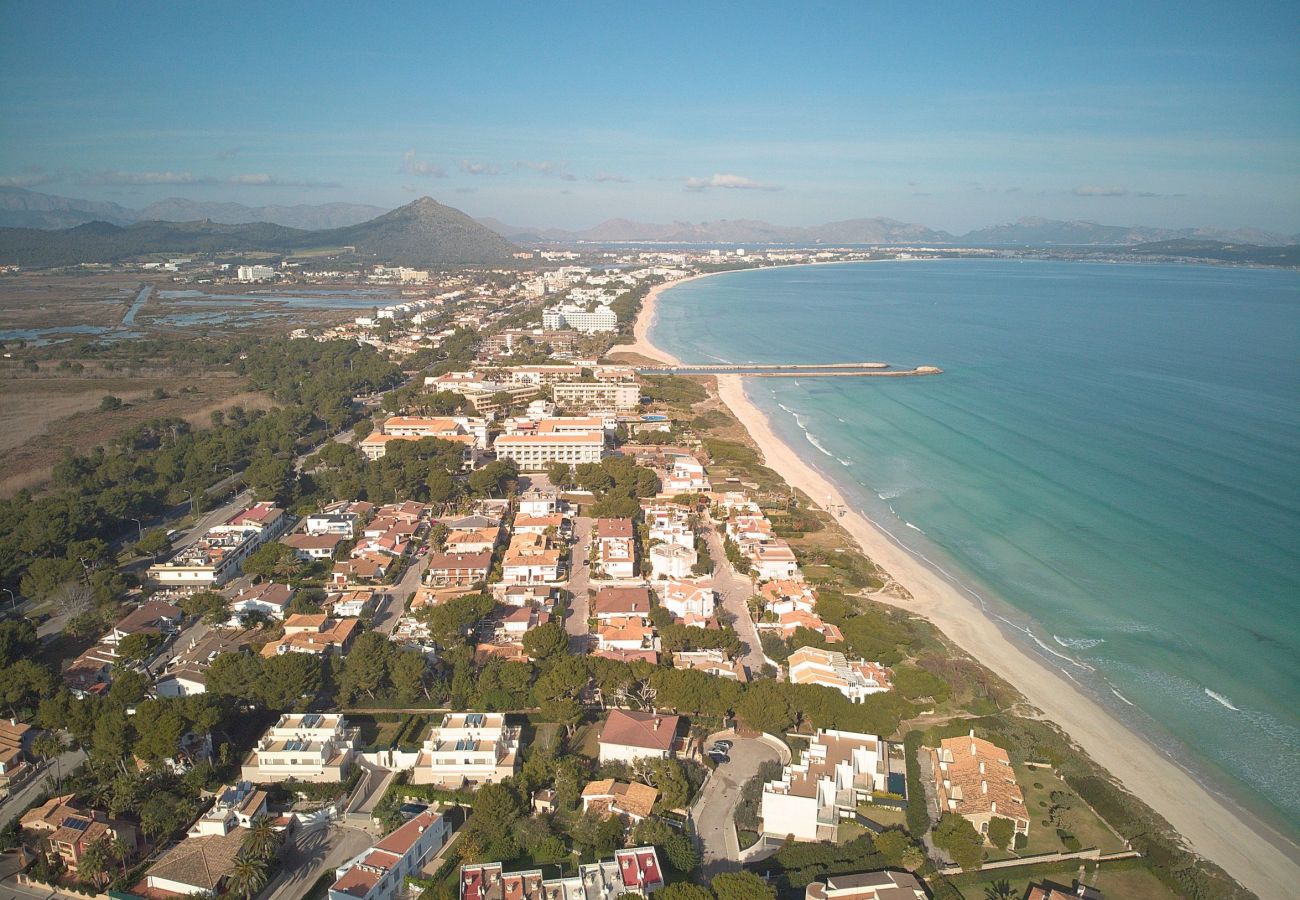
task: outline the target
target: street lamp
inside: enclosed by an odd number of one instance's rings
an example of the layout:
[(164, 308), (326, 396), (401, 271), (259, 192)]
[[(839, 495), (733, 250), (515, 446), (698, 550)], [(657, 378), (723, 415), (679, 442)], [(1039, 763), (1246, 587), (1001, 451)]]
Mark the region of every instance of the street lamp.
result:
[(138, 536), (139, 540), (143, 540), (143, 530), (141, 520), (137, 518), (132, 517), (131, 520), (137, 524), (138, 528)]
[(11, 601), (11, 609), (16, 608), (16, 597), (14, 593), (11, 589), (5, 588), (0, 588), (2, 590), (9, 594)]

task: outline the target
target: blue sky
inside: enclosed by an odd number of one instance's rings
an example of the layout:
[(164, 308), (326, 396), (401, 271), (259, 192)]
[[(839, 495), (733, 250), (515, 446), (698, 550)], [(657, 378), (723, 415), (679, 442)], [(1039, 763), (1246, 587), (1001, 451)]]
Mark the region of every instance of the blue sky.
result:
[(1300, 3), (682, 4), (37, 3), (6, 2), (0, 48), (0, 184), (138, 206), (169, 196), (258, 204), (350, 201), (393, 207), (425, 193), (465, 210), (518, 224), (581, 227), (615, 216), (651, 221), (751, 218), (801, 225), (878, 214), (956, 231), (1031, 215), (1127, 224), (1245, 226), (1300, 233)]

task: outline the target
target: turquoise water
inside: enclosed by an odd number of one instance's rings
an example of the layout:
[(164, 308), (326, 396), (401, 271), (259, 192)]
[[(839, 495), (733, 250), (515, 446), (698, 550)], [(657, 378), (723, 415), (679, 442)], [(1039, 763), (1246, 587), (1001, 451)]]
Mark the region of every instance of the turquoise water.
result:
[(726, 274), (678, 286), (662, 294), (652, 339), (687, 363), (881, 361), (898, 366), (937, 364), (945, 375), (910, 379), (750, 379), (745, 388), (790, 445), (837, 483), (870, 518), (982, 599), (1031, 648), (1086, 687), (1162, 748), (1293, 835), (1300, 833), (1300, 325), (1300, 276), (1293, 272), (1189, 266), (1148, 266), (1003, 260), (877, 263), (770, 269)]

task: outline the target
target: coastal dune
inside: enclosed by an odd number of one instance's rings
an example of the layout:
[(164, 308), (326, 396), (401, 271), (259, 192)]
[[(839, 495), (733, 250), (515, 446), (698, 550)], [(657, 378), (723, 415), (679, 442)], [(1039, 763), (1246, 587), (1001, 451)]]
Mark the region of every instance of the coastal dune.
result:
[[(776, 435), (766, 415), (746, 397), (741, 375), (716, 375), (720, 397), (747, 430), (763, 454), (766, 464), (820, 505), (846, 510), (838, 520), (867, 555), (913, 595), (913, 600), (878, 598), (929, 619), (962, 649), (1018, 689), (1032, 705), (1067, 732), (1073, 740), (1129, 790), (1169, 821), (1196, 852), (1216, 863), (1261, 898), (1292, 898), (1300, 888), (1300, 862), (1282, 837), (1246, 820), (1244, 812), (1223, 802), (1160, 751), (1132, 731), (1054, 669), (1013, 643), (975, 601), (896, 543), (846, 502), (839, 490)], [(679, 365), (679, 359), (653, 345), (648, 338), (659, 297), (664, 290), (702, 275), (651, 289), (634, 326), (634, 343), (616, 349)]]

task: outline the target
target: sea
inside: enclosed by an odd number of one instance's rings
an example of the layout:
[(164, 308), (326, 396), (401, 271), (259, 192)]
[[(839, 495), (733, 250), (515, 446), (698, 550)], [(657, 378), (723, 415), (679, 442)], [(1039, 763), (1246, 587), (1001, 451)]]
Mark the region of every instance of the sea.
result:
[(847, 498), (894, 539), (964, 589), (1028, 649), (1090, 691), (1115, 714), (1210, 787), (1246, 807), (1293, 839), (1300, 837), (1300, 275), (1293, 271), (1203, 266), (988, 259), (880, 262), (758, 269), (727, 273), (675, 286), (660, 295), (651, 339), (687, 363), (884, 361), (895, 367), (938, 365), (944, 375), (912, 378), (748, 378), (744, 389), (786, 442), (840, 487)]

